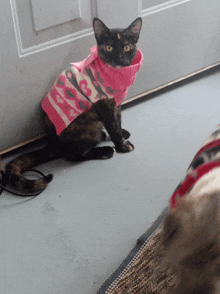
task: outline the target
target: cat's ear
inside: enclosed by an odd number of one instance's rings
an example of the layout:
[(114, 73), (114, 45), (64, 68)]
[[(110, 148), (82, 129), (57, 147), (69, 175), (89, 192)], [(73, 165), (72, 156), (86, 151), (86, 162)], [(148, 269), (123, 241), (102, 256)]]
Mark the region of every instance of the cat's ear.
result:
[(140, 18), (138, 18), (131, 23), (128, 28), (125, 29), (124, 34), (127, 35), (133, 35), (136, 41), (137, 42), (139, 38), (140, 33), (142, 25), (142, 18), (138, 17)]
[(100, 19), (96, 18), (94, 18), (93, 21), (93, 27), (95, 35), (95, 39), (96, 37), (97, 41), (100, 40), (101, 35), (104, 34), (109, 33), (109, 29), (108, 28)]

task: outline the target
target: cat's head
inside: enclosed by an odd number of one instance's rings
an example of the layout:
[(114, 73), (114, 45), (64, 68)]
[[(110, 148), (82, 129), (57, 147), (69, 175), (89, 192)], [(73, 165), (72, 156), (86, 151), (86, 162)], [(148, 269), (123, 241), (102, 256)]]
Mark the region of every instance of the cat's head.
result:
[(99, 18), (94, 18), (93, 23), (93, 27), (95, 35), (97, 42), (99, 55), (102, 60), (107, 63), (114, 67), (119, 67), (130, 66), (134, 57), (135, 57), (137, 49), (137, 44), (139, 37), (141, 29), (142, 23), (142, 19), (138, 18), (131, 23), (130, 26), (125, 29), (109, 29)]

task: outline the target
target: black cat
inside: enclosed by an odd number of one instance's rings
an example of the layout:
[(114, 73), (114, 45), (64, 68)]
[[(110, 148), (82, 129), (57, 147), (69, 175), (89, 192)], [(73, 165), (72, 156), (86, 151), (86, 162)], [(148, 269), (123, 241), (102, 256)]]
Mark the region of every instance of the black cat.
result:
[[(19, 190), (31, 193), (40, 191), (45, 188), (52, 179), (51, 174), (38, 180), (29, 180), (23, 177), (22, 173), (35, 166), (58, 158), (63, 158), (72, 161), (79, 161), (93, 159), (107, 159), (113, 157), (115, 148), (111, 147), (95, 147), (99, 142), (105, 139), (106, 135), (103, 131), (104, 126), (115, 145), (116, 150), (120, 152), (130, 152), (135, 148), (127, 139), (131, 136), (129, 132), (121, 128), (121, 108), (120, 104), (127, 93), (127, 88), (134, 82), (135, 74), (139, 69), (142, 62), (142, 55), (136, 46), (139, 36), (142, 24), (141, 18), (137, 18), (127, 29), (109, 29), (100, 19), (96, 18), (93, 21), (93, 27), (98, 46), (92, 48), (92, 54), (82, 62), (76, 63), (62, 73), (56, 81), (52, 90), (44, 99), (42, 104), (45, 127), (48, 135), (48, 145), (42, 149), (19, 156), (6, 165), (5, 172), (7, 181)], [(83, 79), (83, 81), (79, 81), (78, 73)], [(131, 77), (127, 78), (130, 71)], [(70, 121), (70, 116), (75, 119)], [(93, 71), (98, 68), (97, 72)]]

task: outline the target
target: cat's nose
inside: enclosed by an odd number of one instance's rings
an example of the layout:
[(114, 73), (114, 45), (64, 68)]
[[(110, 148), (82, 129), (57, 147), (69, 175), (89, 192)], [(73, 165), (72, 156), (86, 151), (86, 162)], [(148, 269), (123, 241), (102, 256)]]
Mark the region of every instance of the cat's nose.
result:
[(124, 66), (129, 66), (131, 64), (129, 60), (126, 58), (125, 57), (123, 54), (119, 54), (118, 60), (119, 64), (119, 65)]

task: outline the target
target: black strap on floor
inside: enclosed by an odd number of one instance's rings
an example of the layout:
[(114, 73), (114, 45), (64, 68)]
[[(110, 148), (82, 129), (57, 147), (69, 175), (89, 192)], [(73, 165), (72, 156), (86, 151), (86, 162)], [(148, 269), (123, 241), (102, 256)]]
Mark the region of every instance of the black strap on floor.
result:
[[(37, 196), (42, 193), (45, 189), (43, 189), (35, 193), (28, 194), (24, 194), (12, 191), (6, 188), (6, 184), (4, 182), (4, 177), (5, 175), (3, 171), (1, 171), (1, 172), (3, 179), (2, 183), (0, 183), (0, 196), (4, 190), (5, 191), (6, 191), (14, 195), (24, 197), (28, 197)], [(30, 170), (26, 170), (25, 172), (32, 171), (30, 172), (34, 172), (42, 176), (43, 177), (45, 177), (45, 175), (41, 172), (35, 169), (28, 169)]]

